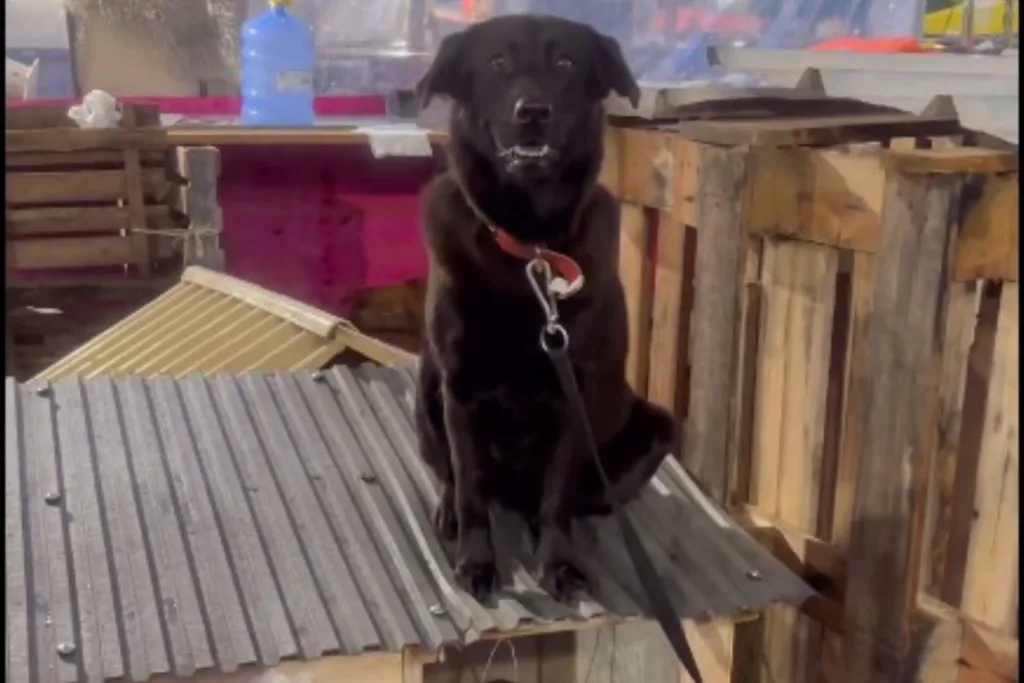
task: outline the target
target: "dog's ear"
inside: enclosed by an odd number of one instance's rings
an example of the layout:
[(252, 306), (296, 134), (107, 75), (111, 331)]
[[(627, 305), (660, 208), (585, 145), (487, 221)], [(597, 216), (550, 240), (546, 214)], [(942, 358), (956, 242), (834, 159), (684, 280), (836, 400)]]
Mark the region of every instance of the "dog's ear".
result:
[(640, 89), (624, 57), (619, 44), (614, 38), (598, 34), (596, 38), (598, 43), (595, 53), (597, 57), (594, 77), (598, 92), (598, 96), (603, 99), (613, 92), (629, 100), (634, 108), (638, 107), (640, 96)]
[(444, 95), (456, 100), (467, 100), (470, 83), (465, 63), (467, 41), (465, 31), (446, 36), (442, 41), (437, 53), (429, 69), (415, 87), (415, 92), (424, 109), (435, 95)]

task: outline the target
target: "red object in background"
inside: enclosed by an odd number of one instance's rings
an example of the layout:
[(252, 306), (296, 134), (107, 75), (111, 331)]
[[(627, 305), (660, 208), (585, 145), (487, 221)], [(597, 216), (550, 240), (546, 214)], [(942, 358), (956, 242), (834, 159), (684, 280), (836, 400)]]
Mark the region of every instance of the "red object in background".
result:
[(927, 51), (919, 41), (912, 37), (895, 36), (891, 37), (877, 37), (869, 38), (854, 36), (847, 36), (825, 40), (812, 46), (808, 49), (822, 51), (842, 51), (868, 53), (911, 53)]
[[(241, 98), (221, 97), (126, 97), (118, 98), (119, 102), (131, 104), (149, 104), (158, 105), (162, 114), (174, 114), (188, 116), (230, 117), (239, 115), (241, 110)], [(385, 98), (381, 96), (321, 96), (314, 99), (314, 108), (317, 115), (323, 117), (379, 117), (385, 115)], [(29, 101), (8, 102), (6, 106), (14, 108), (37, 106), (71, 106), (79, 102), (71, 100), (33, 100)]]
[(433, 158), (374, 158), (366, 145), (238, 146), (222, 145), (219, 190), (224, 229), (221, 239), (228, 273), (344, 317), (349, 315), (352, 296), (361, 290), (393, 285), (426, 275), (427, 260), (418, 229), (419, 193), (435, 172)]
[[(339, 316), (349, 316), (354, 295), (361, 290), (397, 284), (426, 275), (427, 261), (418, 230), (419, 193), (436, 171), (433, 157), (374, 159), (368, 145), (220, 145), (221, 167), (218, 190), (223, 222), (221, 245), (225, 252), (227, 273), (300, 300)], [(238, 110), (230, 98), (124, 98), (122, 102), (159, 104), (161, 112), (191, 116), (230, 116)], [(384, 99), (380, 97), (318, 97), (317, 113), (327, 116), (370, 117), (383, 115)], [(59, 275), (52, 271), (17, 272), (19, 280)], [(61, 104), (54, 100), (7, 104), (18, 107)]]

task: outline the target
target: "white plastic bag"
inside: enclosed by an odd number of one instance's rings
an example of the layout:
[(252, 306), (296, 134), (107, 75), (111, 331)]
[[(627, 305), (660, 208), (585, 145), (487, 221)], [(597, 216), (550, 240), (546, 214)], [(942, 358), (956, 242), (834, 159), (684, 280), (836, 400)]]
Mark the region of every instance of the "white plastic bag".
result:
[(72, 106), (68, 111), (68, 117), (74, 121), (79, 127), (95, 129), (117, 127), (121, 119), (121, 113), (117, 106), (117, 101), (111, 94), (101, 90), (92, 90), (83, 97), (82, 104)]

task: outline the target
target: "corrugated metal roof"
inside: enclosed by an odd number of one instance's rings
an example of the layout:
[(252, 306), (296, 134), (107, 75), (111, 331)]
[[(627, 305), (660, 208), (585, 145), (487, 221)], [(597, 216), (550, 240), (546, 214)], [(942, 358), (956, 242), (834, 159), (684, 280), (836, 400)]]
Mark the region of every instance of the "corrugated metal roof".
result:
[(192, 373), (315, 370), (347, 348), (382, 363), (412, 362), (413, 355), (362, 334), (346, 320), (245, 281), (193, 265), (185, 271), (180, 283), (146, 306), (94, 338), (32, 379), (51, 380), (72, 376), (94, 377), (100, 375), (182, 376)]
[[(51, 385), (6, 383), (6, 476), (8, 681), (143, 680), (167, 670), (183, 676), (214, 667), (226, 672), (248, 663), (272, 665), (283, 659), (471, 642), (487, 631), (578, 625), (591, 617), (639, 617), (642, 598), (612, 519), (580, 524), (577, 553), (595, 581), (595, 597), (571, 608), (545, 596), (525, 567), (532, 565), (521, 525), (501, 514), (495, 526), (507, 587), (493, 609), (478, 604), (454, 586), (448, 553), (430, 529), (430, 512), (437, 498), (433, 480), (418, 457), (412, 419), (413, 371), (368, 365), (318, 373), (193, 376), (182, 378), (68, 378)], [(675, 461), (669, 461), (631, 509), (678, 611), (686, 618), (733, 615), (777, 601), (800, 602), (810, 591), (705, 497)]]

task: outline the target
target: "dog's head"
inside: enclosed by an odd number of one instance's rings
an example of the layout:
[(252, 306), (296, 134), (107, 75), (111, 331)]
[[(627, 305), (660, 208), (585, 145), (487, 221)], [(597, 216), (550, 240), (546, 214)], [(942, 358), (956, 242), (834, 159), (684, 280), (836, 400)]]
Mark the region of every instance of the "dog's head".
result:
[(613, 92), (629, 99), (636, 107), (640, 90), (627, 65), (617, 42), (588, 26), (555, 17), (531, 15), (513, 15), (490, 19), (444, 39), (429, 71), (416, 87), (425, 107), (433, 96), (449, 96), (455, 103), (454, 114), (469, 145), (493, 161), (497, 170), (518, 181), (541, 182), (591, 146), (587, 133), (600, 124), (601, 102)]

